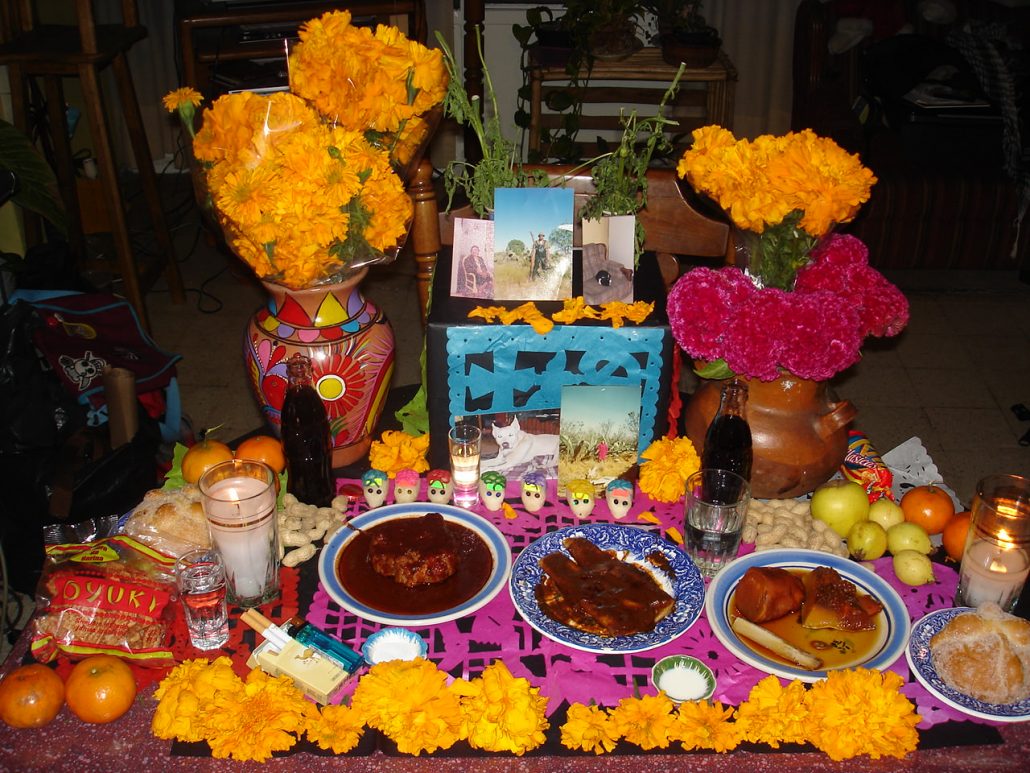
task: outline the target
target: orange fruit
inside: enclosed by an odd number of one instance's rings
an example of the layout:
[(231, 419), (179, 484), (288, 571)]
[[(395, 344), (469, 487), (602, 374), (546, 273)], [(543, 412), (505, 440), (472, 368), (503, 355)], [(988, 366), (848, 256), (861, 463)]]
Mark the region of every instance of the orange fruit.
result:
[(65, 699), (65, 686), (61, 678), (53, 669), (41, 664), (32, 664), (20, 667), (9, 673), (0, 684), (0, 719), (9, 726), (15, 728), (36, 728), (44, 726), (53, 720), (60, 711)]
[(235, 452), (236, 459), (250, 460), (263, 462), (273, 469), (277, 475), (285, 469), (286, 462), (282, 444), (278, 438), (266, 435), (257, 435), (246, 439), (240, 443)]
[(955, 512), (954, 505), (948, 493), (941, 488), (931, 484), (914, 487), (905, 493), (900, 503), (906, 521), (917, 523), (930, 535), (940, 534)]
[(963, 511), (956, 514), (949, 520), (942, 533), (942, 542), (948, 557), (957, 562), (961, 562), (971, 521), (971, 511)]
[(226, 444), (216, 440), (207, 438), (191, 446), (183, 456), (181, 467), (183, 478), (187, 483), (196, 484), (205, 471), (217, 463), (234, 459), (233, 451)]
[(93, 655), (75, 665), (65, 684), (66, 702), (73, 713), (84, 722), (99, 724), (114, 721), (127, 712), (135, 699), (137, 691), (136, 681), (131, 669), (122, 659), (111, 655)]

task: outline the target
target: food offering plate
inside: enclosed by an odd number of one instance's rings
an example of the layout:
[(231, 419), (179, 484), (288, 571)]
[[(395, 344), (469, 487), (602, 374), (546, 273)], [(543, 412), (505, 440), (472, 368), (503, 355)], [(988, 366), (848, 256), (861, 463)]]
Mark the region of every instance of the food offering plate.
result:
[[(321, 551), (318, 563), (319, 575), (322, 585), (331, 598), (344, 609), (366, 620), (404, 627), (438, 624), (466, 616), (490, 602), (501, 590), (509, 578), (512, 562), (510, 547), (501, 532), (489, 521), (466, 510), (450, 505), (417, 502), (384, 506), (359, 515), (347, 522), (351, 528), (345, 526), (337, 531)], [(338, 575), (336, 567), (340, 556), (350, 542), (360, 535), (358, 530), (368, 530), (380, 524), (399, 519), (419, 517), (430, 513), (440, 513), (446, 521), (455, 523), (472, 531), (484, 542), (493, 559), (493, 567), (485, 583), (468, 599), (454, 606), (425, 615), (395, 614), (366, 604), (352, 594)], [(403, 593), (405, 588), (398, 584), (398, 592)], [(384, 582), (392, 582), (384, 577)]]
[(933, 611), (922, 618), (913, 625), (909, 644), (905, 652), (910, 668), (920, 683), (933, 695), (950, 706), (970, 716), (1000, 722), (1019, 722), (1030, 721), (1030, 699), (1004, 705), (985, 702), (967, 695), (946, 684), (935, 671), (930, 652), (930, 640), (938, 633), (958, 614), (975, 611), (967, 606)]
[[(901, 656), (907, 644), (911, 627), (908, 612), (900, 596), (884, 579), (854, 561), (827, 553), (802, 549), (775, 549), (750, 554), (737, 559), (726, 565), (711, 581), (706, 600), (706, 615), (716, 637), (738, 658), (757, 669), (789, 679), (814, 682), (825, 677), (828, 670), (862, 667), (882, 670), (887, 668)], [(833, 669), (811, 671), (767, 657), (744, 643), (731, 628), (730, 611), (734, 590), (745, 572), (752, 567), (778, 567), (789, 570), (810, 570), (822, 566), (833, 568), (845, 579), (855, 584), (859, 590), (878, 600), (883, 606), (884, 623), (878, 639), (868, 654), (856, 657), (854, 661), (837, 664)]]
[[(517, 558), (513, 567), (509, 587), (514, 604), (524, 619), (535, 629), (548, 638), (576, 649), (596, 653), (632, 653), (656, 648), (677, 638), (689, 629), (699, 618), (703, 607), (705, 591), (703, 579), (695, 565), (682, 550), (655, 534), (634, 526), (597, 523), (568, 527), (543, 535), (524, 549)], [(653, 575), (660, 586), (676, 600), (673, 611), (648, 632), (626, 636), (606, 637), (569, 627), (546, 615), (540, 608), (535, 595), (535, 588), (544, 576), (539, 562), (544, 556), (557, 551), (566, 552), (562, 542), (569, 537), (584, 537), (603, 550), (615, 552), (618, 558), (639, 565)], [(672, 573), (672, 578), (646, 561), (646, 557), (657, 551), (667, 559)]]

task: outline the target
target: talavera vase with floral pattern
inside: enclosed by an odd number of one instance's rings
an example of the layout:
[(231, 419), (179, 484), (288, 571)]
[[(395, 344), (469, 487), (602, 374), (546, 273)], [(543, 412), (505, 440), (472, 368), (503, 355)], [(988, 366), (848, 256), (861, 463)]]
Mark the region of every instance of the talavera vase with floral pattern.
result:
[[(832, 476), (844, 460), (847, 449), (849, 424), (858, 412), (851, 402), (833, 400), (826, 382), (801, 379), (785, 373), (777, 380), (766, 382), (755, 379), (743, 379), (749, 387), (746, 415), (752, 434), (753, 460), (751, 482), (752, 496), (761, 499), (792, 498), (809, 493)], [(707, 428), (717, 410), (724, 381), (703, 379), (684, 409), (685, 431), (700, 455)]]
[(267, 282), (263, 282), (269, 294), (269, 302), (250, 319), (246, 332), (245, 357), (252, 387), (266, 417), (276, 432), (280, 429), (281, 409), (287, 384), (286, 361), (297, 352), (312, 358), (313, 385), (326, 406), (333, 443), (333, 467), (342, 467), (357, 461), (367, 453), (375, 426), (383, 410), (394, 367), (394, 337), (392, 329), (381, 310), (361, 294), (360, 284), (368, 269), (361, 269), (346, 281), (298, 290)]

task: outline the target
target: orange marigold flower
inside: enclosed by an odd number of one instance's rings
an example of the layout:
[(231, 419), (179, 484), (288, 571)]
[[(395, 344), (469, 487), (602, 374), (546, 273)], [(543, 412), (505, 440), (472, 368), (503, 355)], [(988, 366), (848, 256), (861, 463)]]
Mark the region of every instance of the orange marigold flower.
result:
[(609, 712), (612, 725), (618, 735), (646, 750), (658, 748), (667, 748), (670, 742), (670, 736), (676, 720), (673, 714), (674, 704), (663, 692), (656, 696), (647, 695), (639, 697), (622, 699), (616, 707)]
[(467, 682), (462, 680), (455, 681), (450, 687), (460, 698), (462, 721), (461, 735), (467, 739), (472, 747), (492, 751), (507, 751), (519, 756), (542, 745), (545, 740), (544, 732), (549, 726), (546, 716), (547, 698), (539, 697), (539, 688), (532, 687), (527, 679), (514, 677), (502, 660), (496, 660), (477, 678)]
[(360, 715), (349, 706), (339, 705), (329, 705), (322, 708), (317, 718), (313, 718), (309, 721), (306, 732), (308, 739), (323, 749), (331, 751), (336, 754), (343, 754), (356, 747), (364, 731), (364, 723)]
[(396, 430), (387, 430), (382, 433), (380, 440), (372, 441), (369, 453), (370, 468), (385, 471), (392, 479), (401, 469), (412, 469), (420, 473), (430, 469), (425, 457), (429, 447), (429, 435), (415, 436)]
[(642, 491), (654, 500), (665, 503), (673, 503), (683, 496), (687, 478), (700, 468), (700, 460), (689, 438), (682, 437), (674, 439), (661, 438), (651, 443), (641, 456), (644, 461), (640, 466), (638, 483)]
[(743, 740), (756, 743), (765, 743), (774, 748), (778, 748), (780, 743), (805, 743), (808, 739), (808, 726), (813, 719), (810, 715), (805, 703), (806, 690), (802, 681), (794, 680), (784, 687), (776, 676), (769, 675), (753, 687), (747, 700), (738, 707), (736, 714), (736, 724)]
[(597, 755), (612, 751), (618, 743), (618, 733), (614, 728), (608, 713), (598, 706), (573, 703), (568, 710), (566, 723), (561, 727), (561, 741), (564, 746), (574, 750), (591, 751)]
[(734, 714), (733, 707), (724, 707), (720, 702), (710, 703), (706, 701), (691, 701), (680, 704), (676, 713), (676, 721), (670, 732), (670, 737), (682, 743), (684, 750), (689, 751), (695, 749), (710, 749), (720, 753), (732, 751), (741, 741), (739, 728), (730, 721)]

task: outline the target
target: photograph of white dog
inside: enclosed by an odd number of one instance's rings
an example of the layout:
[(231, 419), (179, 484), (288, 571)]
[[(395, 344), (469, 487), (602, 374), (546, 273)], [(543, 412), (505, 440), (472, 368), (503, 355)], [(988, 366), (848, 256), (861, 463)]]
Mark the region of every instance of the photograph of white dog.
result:
[(481, 460), (481, 472), (496, 471), (502, 473), (509, 479), (517, 479), (529, 472), (541, 472), (549, 478), (557, 478), (559, 447), (559, 410), (497, 414), (483, 417), (483, 440)]

